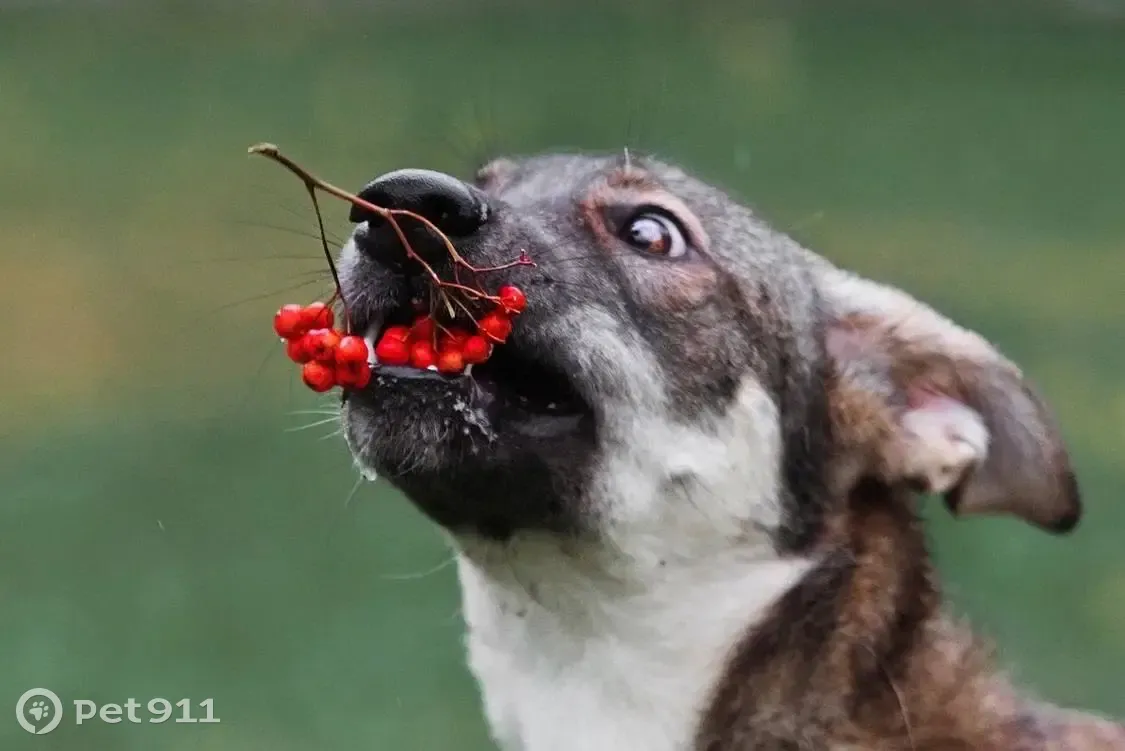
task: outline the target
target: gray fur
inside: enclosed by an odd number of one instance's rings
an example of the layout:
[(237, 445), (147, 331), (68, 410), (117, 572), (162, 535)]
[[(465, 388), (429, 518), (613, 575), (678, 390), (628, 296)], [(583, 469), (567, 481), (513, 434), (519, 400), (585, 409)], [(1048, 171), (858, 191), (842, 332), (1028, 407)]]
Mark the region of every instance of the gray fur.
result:
[[(579, 206), (596, 183), (624, 167), (622, 158), (552, 155), (484, 170), (480, 187), (489, 194), (491, 219), (480, 233), (459, 243), (459, 251), (478, 267), (504, 264), (525, 248), (538, 266), (490, 275), (490, 284), (517, 283), (532, 301), (508, 345), (549, 360), (565, 371), (597, 415), (608, 404), (640, 409), (642, 399), (654, 400), (635, 366), (643, 360), (654, 363), (679, 419), (702, 421), (723, 413), (736, 384), (749, 374), (756, 375), (783, 409), (789, 498), (782, 541), (798, 547), (813, 538), (821, 515), (820, 468), (827, 440), (817, 294), (805, 252), (715, 188), (663, 162), (633, 155), (629, 164), (681, 200), (703, 225), (708, 245), (681, 262), (647, 258), (626, 246), (607, 249), (596, 244)], [(597, 450), (593, 428), (543, 438), (497, 431), (493, 443), (450, 405), (471, 395), (466, 384), (427, 384), (407, 399), (391, 394), (354, 396), (345, 407), (346, 434), (359, 455), (445, 523), (496, 526), (510, 530), (526, 525), (556, 529), (589, 528), (591, 500), (582, 481)], [(369, 260), (350, 243), (341, 260), (343, 286), (360, 326), (402, 294), (392, 273)], [(695, 305), (654, 305), (662, 286), (675, 277), (690, 279), (714, 274), (713, 288)], [(488, 520), (467, 519), (474, 511), (444, 493), (462, 496), (472, 488), (489, 494)], [(540, 499), (533, 519), (528, 499)]]
[[(868, 655), (889, 669), (919, 660), (956, 673), (958, 641), (945, 635), (911, 489), (941, 492), (959, 513), (1012, 513), (1053, 531), (1069, 531), (1080, 515), (1077, 487), (1053, 420), (1017, 369), (985, 341), (898, 290), (852, 276), (803, 248), (717, 188), (655, 158), (554, 155), (493, 163), (477, 175), (489, 218), (472, 236), (453, 238), (459, 253), (477, 267), (501, 266), (526, 251), (537, 265), (488, 274), (487, 285), (518, 284), (530, 302), (501, 351), (562, 373), (584, 405), (564, 415), (523, 409), (483, 377), (413, 378), (378, 370), (369, 387), (345, 395), (345, 435), (357, 462), (385, 477), (454, 537), (472, 668), (484, 688), (486, 714), (504, 749), (569, 750), (557, 736), (583, 721), (578, 747), (608, 751), (629, 743), (654, 751), (835, 747), (806, 744), (818, 712), (855, 696), (855, 712), (882, 710), (898, 699), (864, 667)], [(418, 278), (386, 251), (394, 236), (360, 225), (340, 256), (343, 291), (357, 327), (365, 330), (407, 306)], [(672, 212), (690, 239), (690, 251), (678, 259), (648, 254), (626, 244), (616, 230), (636, 211), (654, 204)], [(870, 730), (891, 745), (843, 741), (838, 747), (898, 748), (898, 727)], [(924, 699), (937, 679), (928, 667), (914, 687)], [(859, 662), (818, 658), (830, 644)], [(941, 734), (949, 724), (939, 701), (930, 719)], [(411, 242), (435, 241), (414, 227)]]

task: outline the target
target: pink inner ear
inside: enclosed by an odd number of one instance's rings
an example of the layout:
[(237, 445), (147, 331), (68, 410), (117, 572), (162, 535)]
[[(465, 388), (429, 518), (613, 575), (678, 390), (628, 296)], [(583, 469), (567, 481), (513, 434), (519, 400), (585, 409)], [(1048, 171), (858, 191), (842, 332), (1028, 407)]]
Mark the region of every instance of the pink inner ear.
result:
[[(1072, 530), (1081, 515), (1081, 499), (1065, 445), (1042, 397), (1026, 382), (1020, 370), (979, 335), (962, 328), (900, 290), (875, 283), (840, 270), (825, 261), (813, 259), (829, 318), (825, 332), (825, 349), (841, 382), (840, 425), (866, 453), (859, 464), (877, 455), (878, 470), (890, 480), (907, 479), (902, 468), (912, 463), (925, 474), (927, 468), (944, 466), (934, 447), (968, 444), (979, 457), (975, 465), (968, 467), (945, 495), (946, 505), (958, 515), (1011, 513), (1054, 533)], [(849, 391), (862, 395), (849, 401)]]
[(928, 382), (921, 381), (910, 385), (906, 392), (907, 407), (912, 410), (920, 409), (925, 410), (936, 410), (957, 408), (968, 409), (963, 403), (947, 395)]
[(907, 394), (908, 409), (899, 417), (903, 443), (904, 475), (921, 482), (928, 492), (945, 493), (962, 483), (987, 457), (989, 434), (981, 415), (960, 401), (941, 393), (926, 385), (909, 388)]

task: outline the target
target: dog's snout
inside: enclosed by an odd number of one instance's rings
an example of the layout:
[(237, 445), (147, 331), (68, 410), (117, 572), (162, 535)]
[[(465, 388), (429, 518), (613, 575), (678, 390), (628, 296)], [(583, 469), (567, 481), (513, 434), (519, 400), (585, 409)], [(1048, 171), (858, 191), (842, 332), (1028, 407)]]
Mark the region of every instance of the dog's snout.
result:
[[(419, 215), (430, 221), (445, 234), (455, 237), (463, 237), (473, 234), (487, 219), (488, 207), (483, 195), (479, 190), (450, 175), (430, 170), (414, 169), (403, 169), (388, 173), (372, 181), (358, 194), (360, 198), (385, 209), (408, 211)], [(354, 205), (348, 218), (353, 222), (368, 222), (372, 229), (383, 223), (382, 218)]]

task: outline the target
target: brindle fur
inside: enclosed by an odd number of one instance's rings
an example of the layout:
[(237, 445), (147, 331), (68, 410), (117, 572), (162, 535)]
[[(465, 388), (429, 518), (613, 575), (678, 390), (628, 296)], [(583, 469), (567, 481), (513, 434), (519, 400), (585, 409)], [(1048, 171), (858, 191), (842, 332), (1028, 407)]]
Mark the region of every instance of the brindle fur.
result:
[[(903, 477), (896, 416), (903, 406), (887, 392), (894, 389), (878, 373), (832, 375), (829, 390), (839, 463), (848, 469), (832, 485), (843, 501), (818, 542), (823, 563), (777, 604), (769, 619), (746, 636), (713, 698), (695, 743), (700, 751), (756, 751), (770, 749), (864, 749), (868, 751), (1084, 751), (1125, 749), (1125, 726), (1097, 716), (1065, 710), (1022, 696), (997, 669), (990, 645), (944, 610), (939, 581), (929, 555), (913, 488), (890, 479)], [(1064, 512), (1056, 527), (1069, 531), (1075, 520)]]
[(768, 621), (746, 637), (716, 693), (701, 728), (696, 746), (703, 751), (750, 751), (788, 749), (864, 749), (868, 751), (1073, 751), (1125, 749), (1125, 727), (1095, 716), (1061, 710), (1022, 697), (996, 669), (989, 645), (943, 612), (940, 590), (910, 493), (867, 480), (852, 490), (844, 512), (822, 543), (827, 551), (822, 564), (779, 603)]
[[(676, 513), (678, 503), (708, 503), (706, 479), (678, 473), (652, 493), (653, 515), (621, 518), (621, 498), (607, 497), (604, 453), (655, 439), (629, 423), (691, 425), (704, 436), (726, 412), (749, 376), (777, 407), (778, 457), (775, 497), (746, 500), (757, 515), (688, 539), (675, 527), (646, 526), (642, 551), (694, 557), (740, 542), (771, 547), (778, 558), (805, 557), (816, 564), (734, 645), (726, 669), (716, 674), (691, 745), (700, 751), (839, 749), (943, 751), (1125, 750), (1125, 728), (1094, 716), (1067, 712), (1021, 697), (997, 669), (987, 646), (946, 613), (916, 507), (920, 490), (936, 491), (958, 515), (1010, 513), (1054, 533), (1069, 531), (1081, 515), (1077, 486), (1052, 416), (1016, 367), (986, 342), (897, 290), (850, 276), (776, 231), (716, 188), (656, 159), (555, 155), (495, 162), (480, 171), (477, 183), (491, 202), (491, 222), (474, 237), (457, 239), (460, 253), (479, 265), (498, 265), (526, 248), (538, 267), (509, 272), (533, 301), (508, 344), (563, 369), (597, 413), (571, 433), (547, 440), (498, 432), (484, 451), (460, 425), (446, 398), (460, 386), (416, 385), (408, 395), (381, 381), (345, 403), (345, 432), (358, 462), (377, 469), (457, 539), (470, 564), (493, 560), (525, 588), (532, 607), (581, 601), (574, 582), (632, 584), (634, 570), (651, 563), (628, 549), (630, 525)], [(701, 251), (694, 261), (675, 265), (643, 257), (616, 242), (606, 214), (639, 203), (672, 206)], [(403, 279), (363, 251), (368, 238), (359, 231), (340, 258), (345, 293), (360, 328), (403, 300)], [(988, 435), (987, 453), (945, 478), (933, 435), (914, 432), (908, 417), (934, 404), (968, 413)], [(520, 550), (560, 551), (583, 576), (551, 590), (551, 560), (531, 560)]]

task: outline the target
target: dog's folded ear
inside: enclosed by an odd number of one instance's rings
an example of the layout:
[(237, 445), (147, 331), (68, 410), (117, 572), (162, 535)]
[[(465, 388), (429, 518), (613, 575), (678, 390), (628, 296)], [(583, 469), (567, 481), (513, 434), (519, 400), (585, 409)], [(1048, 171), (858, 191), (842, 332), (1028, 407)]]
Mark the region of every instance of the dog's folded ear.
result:
[(1072, 530), (1081, 516), (1081, 500), (1067, 451), (1050, 411), (1016, 366), (979, 335), (961, 327), (901, 291), (819, 263), (815, 274), (825, 314), (825, 347), (833, 365), (830, 398), (841, 459), (836, 480), (845, 484), (866, 475), (941, 495), (954, 515), (1013, 514), (1056, 534)]

